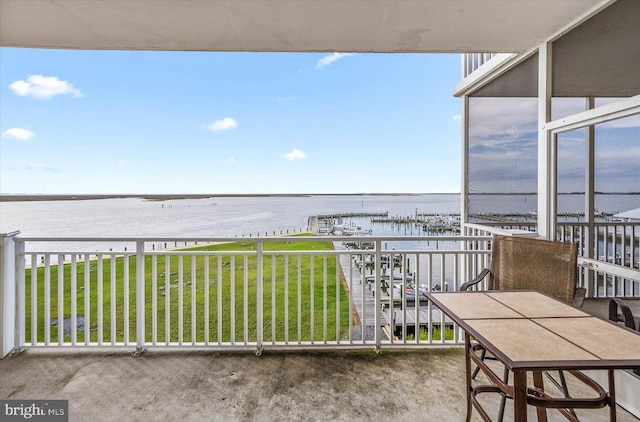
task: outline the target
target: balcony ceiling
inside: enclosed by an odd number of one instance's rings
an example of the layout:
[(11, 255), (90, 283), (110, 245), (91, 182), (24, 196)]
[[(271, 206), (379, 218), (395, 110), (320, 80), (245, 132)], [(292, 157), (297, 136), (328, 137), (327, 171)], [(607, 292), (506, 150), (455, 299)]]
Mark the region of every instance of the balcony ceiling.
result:
[(317, 0), (254, 0), (236, 1), (168, 0), (164, 1), (134, 0), (0, 0), (0, 46), (79, 49), (219, 51), (270, 51), (293, 52), (311, 51), (380, 52), (522, 52), (530, 49), (582, 16), (608, 2), (601, 0), (574, 0), (552, 1), (528, 0), (507, 1), (501, 0), (427, 0), (363, 0), (343, 1)]
[[(553, 43), (552, 55), (553, 75), (552, 88), (553, 96), (560, 97), (628, 97), (640, 95), (640, 37), (640, 0), (619, 0), (612, 5), (565, 34)], [(537, 79), (538, 75), (538, 55), (534, 55), (501, 77), (474, 92), (472, 96), (497, 97), (534, 97), (538, 95)]]

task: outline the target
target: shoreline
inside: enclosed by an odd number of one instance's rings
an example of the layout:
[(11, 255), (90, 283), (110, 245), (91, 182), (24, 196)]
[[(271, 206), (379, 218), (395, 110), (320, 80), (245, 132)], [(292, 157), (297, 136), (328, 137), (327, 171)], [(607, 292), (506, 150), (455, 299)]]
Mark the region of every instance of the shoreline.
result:
[[(208, 242), (200, 244), (196, 244), (147, 250), (145, 252), (181, 251), (217, 245), (244, 242), (259, 241), (261, 237), (244, 237), (231, 241)], [(69, 252), (65, 253), (55, 253), (50, 255), (54, 257), (61, 254), (66, 257), (68, 254), (70, 259), (64, 259), (62, 265), (72, 264), (72, 255), (89, 255), (89, 261), (96, 261), (98, 254), (105, 254), (102, 252), (93, 253), (89, 252), (74, 253)], [(292, 233), (271, 235), (264, 236), (261, 238), (284, 237), (307, 235), (315, 236), (318, 234), (310, 230)], [(105, 260), (113, 258), (122, 258), (126, 256), (135, 256), (135, 252), (131, 253), (126, 253), (123, 251), (118, 251), (110, 254)], [(40, 261), (36, 263), (36, 268), (41, 268), (46, 267), (44, 263)], [(25, 262), (25, 269), (32, 269), (33, 267), (31, 262)], [(50, 267), (58, 266), (60, 263), (56, 260), (50, 262)], [(77, 258), (76, 262), (79, 266), (86, 260)], [(26, 252), (25, 257), (34, 253)], [(97, 255), (93, 257), (90, 255)]]
[(387, 196), (391, 197), (404, 196), (445, 195), (460, 195), (460, 193), (452, 192), (444, 193), (304, 193), (280, 194), (276, 193), (272, 194), (76, 194), (52, 194), (48, 195), (42, 194), (0, 194), (0, 202), (18, 202), (41, 201), (61, 201), (84, 200), (113, 199), (128, 199), (132, 198), (137, 199), (161, 201), (166, 200), (197, 199), (222, 198), (265, 197), (282, 197), (286, 198), (301, 197), (343, 196)]
[[(371, 192), (367, 193), (281, 193), (259, 194), (255, 193), (241, 194), (221, 194), (217, 193), (205, 194), (0, 194), (0, 203), (21, 202), (58, 201), (76, 201), (110, 199), (138, 199), (150, 201), (157, 201), (224, 198), (266, 198), (270, 197), (291, 198), (318, 197), (346, 197), (350, 196), (361, 197), (371, 196), (382, 197), (389, 197), (438, 195), (461, 196), (460, 192), (431, 192), (409, 193), (378, 193)], [(536, 192), (512, 193), (497, 193), (488, 192), (484, 193), (474, 193), (473, 196), (525, 196), (536, 195)], [(596, 195), (640, 195), (640, 192), (595, 192)], [(584, 195), (584, 192), (562, 192), (557, 195)]]

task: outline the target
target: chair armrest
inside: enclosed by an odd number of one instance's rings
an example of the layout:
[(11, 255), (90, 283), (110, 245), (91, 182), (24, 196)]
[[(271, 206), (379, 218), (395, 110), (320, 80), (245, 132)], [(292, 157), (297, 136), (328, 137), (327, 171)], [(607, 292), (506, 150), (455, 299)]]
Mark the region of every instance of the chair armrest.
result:
[[(624, 322), (625, 326), (634, 330), (635, 330), (635, 322), (631, 311), (628, 305), (624, 303), (621, 299), (617, 298), (611, 298), (609, 304), (609, 319), (615, 322)], [(618, 308), (620, 309), (621, 315), (618, 312)]]
[(488, 268), (484, 268), (473, 280), (463, 283), (460, 287), (459, 291), (467, 291), (470, 287), (475, 285), (482, 281), (486, 276), (490, 274), (491, 270)]
[(585, 299), (586, 293), (586, 288), (581, 287), (577, 287), (579, 288), (576, 288), (574, 298), (572, 302), (572, 305), (577, 308), (582, 308)]

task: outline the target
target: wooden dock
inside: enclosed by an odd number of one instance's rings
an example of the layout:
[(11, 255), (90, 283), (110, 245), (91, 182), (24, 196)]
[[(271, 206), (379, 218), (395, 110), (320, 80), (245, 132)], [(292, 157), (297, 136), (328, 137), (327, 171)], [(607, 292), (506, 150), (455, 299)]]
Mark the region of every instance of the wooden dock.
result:
[(439, 309), (432, 307), (430, 316), (429, 305), (426, 306), (418, 306), (418, 313), (415, 306), (407, 306), (406, 310), (400, 307), (389, 308), (385, 308), (383, 312), (383, 317), (387, 325), (392, 327), (394, 335), (399, 338), (403, 338), (403, 326), (406, 319), (406, 336), (415, 335), (417, 326), (424, 331), (428, 330), (429, 321), (432, 321), (432, 327), (436, 328), (440, 328), (443, 323), (447, 327), (453, 327), (453, 321), (442, 313)]
[[(366, 282), (360, 268), (355, 260), (349, 254), (339, 254), (339, 261), (349, 292), (354, 307), (360, 324), (358, 328), (368, 342), (374, 339), (375, 330), (381, 330), (384, 339), (388, 339), (387, 333), (401, 333), (403, 324), (406, 316), (407, 333), (414, 332), (416, 325), (426, 330), (430, 319), (434, 327), (440, 327), (443, 321), (446, 326), (453, 325), (452, 321), (443, 315), (439, 309), (432, 307), (429, 312), (428, 301), (420, 301), (419, 311), (416, 316), (415, 302), (407, 302), (406, 313), (402, 308), (402, 300), (394, 298), (392, 306), (390, 295), (381, 291), (380, 302), (381, 321), (380, 327), (376, 327), (375, 320), (376, 302), (374, 292)], [(348, 251), (342, 242), (334, 242), (334, 249), (340, 251)], [(354, 330), (358, 321), (354, 321)]]
[[(342, 270), (345, 277), (351, 299), (359, 320), (361, 331), (365, 337), (365, 340), (374, 340), (364, 333), (373, 333), (380, 327), (375, 327), (375, 298), (369, 290), (364, 282), (362, 274), (360, 270), (351, 256), (347, 254), (340, 254), (339, 259)], [(347, 251), (347, 249), (342, 242), (334, 242), (334, 250)], [(354, 321), (354, 328), (356, 325), (356, 321)]]

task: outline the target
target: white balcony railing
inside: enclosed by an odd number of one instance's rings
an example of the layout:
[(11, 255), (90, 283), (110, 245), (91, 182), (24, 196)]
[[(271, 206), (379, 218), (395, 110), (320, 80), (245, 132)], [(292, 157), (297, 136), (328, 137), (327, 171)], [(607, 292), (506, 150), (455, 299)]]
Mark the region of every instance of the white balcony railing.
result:
[(462, 55), (462, 77), (463, 79), (472, 73), (482, 65), (496, 55), (495, 53), (467, 53)]
[[(558, 222), (557, 227), (557, 238), (562, 241), (578, 243), (579, 285), (587, 289), (587, 298), (607, 298), (611, 297), (632, 298), (640, 298), (640, 222), (600, 222), (591, 224), (583, 222)], [(477, 224), (466, 224), (463, 234), (469, 236), (487, 236), (497, 233), (508, 233), (518, 235), (530, 235), (537, 236), (535, 223), (525, 222), (493, 222)]]
[[(139, 351), (149, 347), (202, 347), (222, 349), (249, 349), (261, 353), (263, 349), (380, 348), (452, 344), (460, 341), (458, 329), (424, 298), (422, 291), (443, 289), (454, 290), (489, 264), (490, 254), (487, 237), (434, 236), (428, 237), (348, 237), (338, 237), (293, 236), (255, 239), (157, 239), (15, 238), (17, 301), (15, 344), (18, 348), (50, 347), (134, 347)], [(156, 250), (147, 245), (164, 243), (177, 244), (219, 245), (196, 250)], [(81, 244), (112, 246), (90, 251)]]
[[(506, 230), (477, 225), (465, 225), (465, 236), (387, 237), (337, 237), (293, 236), (245, 239), (229, 238), (185, 239), (117, 238), (3, 238), (4, 264), (12, 260), (16, 265), (4, 265), (2, 288), (7, 298), (15, 291), (15, 322), (3, 317), (3, 353), (7, 344), (20, 348), (47, 347), (134, 347), (138, 350), (150, 347), (203, 347), (219, 349), (249, 349), (261, 353), (263, 349), (318, 349), (416, 347), (459, 343), (459, 331), (421, 295), (425, 291), (456, 289), (490, 264), (490, 233)], [(580, 284), (588, 288), (590, 297), (640, 297), (640, 272), (609, 262), (597, 268), (588, 260), (580, 259)], [(189, 245), (190, 249), (157, 249), (157, 244), (170, 246)], [(524, 236), (530, 233), (522, 228), (509, 228)], [(15, 267), (8, 278), (6, 269)], [(8, 331), (13, 341), (6, 341)]]

